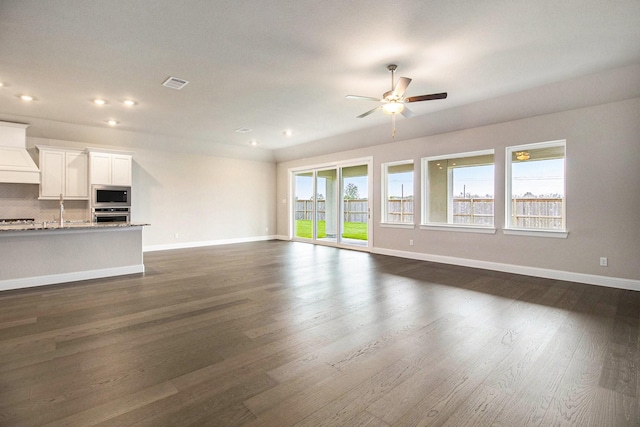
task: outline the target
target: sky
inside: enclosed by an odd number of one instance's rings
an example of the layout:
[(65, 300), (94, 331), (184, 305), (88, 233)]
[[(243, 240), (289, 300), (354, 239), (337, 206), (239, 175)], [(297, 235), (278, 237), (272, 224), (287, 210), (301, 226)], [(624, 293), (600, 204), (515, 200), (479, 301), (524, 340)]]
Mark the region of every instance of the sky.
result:
[[(534, 161), (512, 163), (512, 195), (521, 196), (529, 192), (536, 196), (556, 194), (564, 195), (564, 159), (552, 159), (554, 160)], [(454, 182), (453, 195), (462, 195), (464, 190), (469, 195), (477, 195), (482, 197), (487, 195), (494, 196), (494, 165), (489, 165), (472, 167), (460, 167), (454, 169)]]
[(565, 191), (564, 184), (564, 159), (553, 159), (550, 160), (514, 163), (512, 173), (512, 194), (519, 196), (529, 192), (537, 196), (542, 195), (558, 194), (564, 196)]

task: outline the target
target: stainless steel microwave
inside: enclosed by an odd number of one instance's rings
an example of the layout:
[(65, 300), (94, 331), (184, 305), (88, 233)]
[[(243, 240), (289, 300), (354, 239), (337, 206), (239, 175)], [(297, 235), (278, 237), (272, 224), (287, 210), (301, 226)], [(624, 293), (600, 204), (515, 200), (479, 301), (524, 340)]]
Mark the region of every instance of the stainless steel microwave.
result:
[(91, 204), (92, 208), (124, 207), (131, 207), (131, 187), (127, 186), (118, 186), (96, 185), (92, 185)]

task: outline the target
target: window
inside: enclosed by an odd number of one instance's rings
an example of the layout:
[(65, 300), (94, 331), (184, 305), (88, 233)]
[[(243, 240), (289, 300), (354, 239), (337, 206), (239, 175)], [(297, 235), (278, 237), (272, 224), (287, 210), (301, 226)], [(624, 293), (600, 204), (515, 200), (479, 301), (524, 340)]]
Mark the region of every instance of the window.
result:
[(506, 204), (506, 228), (523, 230), (554, 231), (565, 231), (565, 151), (566, 141), (557, 141), (510, 147), (506, 150), (506, 184), (507, 191)]
[(465, 153), (447, 156), (432, 157), (423, 159), (423, 180), (426, 194), (423, 200), (423, 223), (427, 225), (440, 225), (464, 227), (493, 227), (494, 223), (494, 150), (486, 150), (477, 152)]
[(400, 162), (387, 163), (382, 165), (382, 214), (383, 222), (387, 223), (410, 224), (414, 224), (414, 166), (413, 161), (404, 161)]

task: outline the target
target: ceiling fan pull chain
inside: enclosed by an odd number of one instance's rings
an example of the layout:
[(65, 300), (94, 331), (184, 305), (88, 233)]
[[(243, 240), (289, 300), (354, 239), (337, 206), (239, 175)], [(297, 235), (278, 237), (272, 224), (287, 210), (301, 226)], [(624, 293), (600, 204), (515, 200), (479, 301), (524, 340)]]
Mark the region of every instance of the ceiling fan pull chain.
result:
[(396, 121), (396, 116), (394, 113), (392, 116), (392, 128), (393, 126), (392, 135), (392, 139), (395, 139), (396, 129), (395, 123)]

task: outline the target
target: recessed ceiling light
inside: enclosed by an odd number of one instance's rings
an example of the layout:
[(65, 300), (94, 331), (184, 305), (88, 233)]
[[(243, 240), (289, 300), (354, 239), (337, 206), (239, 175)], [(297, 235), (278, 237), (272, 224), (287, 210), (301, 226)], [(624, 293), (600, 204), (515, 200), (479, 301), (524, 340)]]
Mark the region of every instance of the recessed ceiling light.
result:
[(115, 120), (111, 119), (112, 120), (107, 120), (106, 123), (111, 126), (115, 126), (119, 124), (119, 122)]
[(98, 98), (95, 98), (93, 102), (97, 105), (104, 105), (106, 104), (106, 100)]
[(283, 131), (283, 135), (286, 137), (291, 137), (293, 133), (293, 131), (289, 129)]
[(253, 130), (250, 128), (246, 127), (242, 127), (237, 129), (236, 128), (235, 132), (238, 133), (242, 134), (251, 132)]
[(254, 139), (255, 140), (251, 140), (250, 143), (250, 145), (255, 147), (256, 146), (258, 145), (258, 141)]
[(20, 99), (22, 99), (24, 101), (33, 101), (34, 99), (34, 97), (29, 95), (23, 94), (25, 95), (20, 95)]
[(123, 102), (124, 105), (128, 106), (132, 106), (136, 105), (136, 102), (132, 100), (128, 99), (125, 99)]
[(0, 82), (0, 87), (4, 87), (4, 83), (2, 82)]

